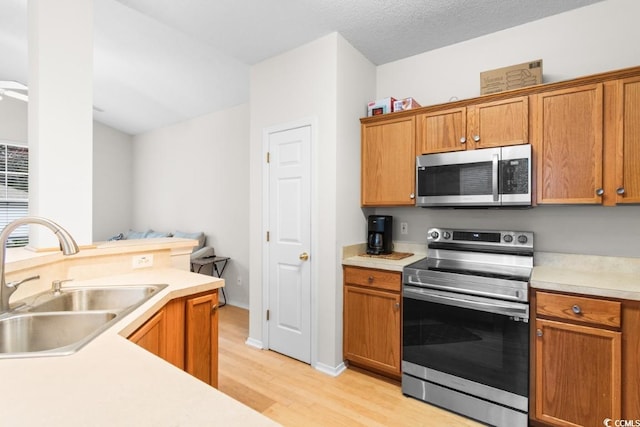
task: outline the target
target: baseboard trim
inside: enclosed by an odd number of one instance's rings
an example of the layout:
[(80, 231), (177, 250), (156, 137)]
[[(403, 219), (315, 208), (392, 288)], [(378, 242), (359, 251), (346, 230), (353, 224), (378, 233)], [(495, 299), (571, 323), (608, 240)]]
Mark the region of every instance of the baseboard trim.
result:
[(246, 345), (259, 349), (261, 349), (261, 350), (265, 348), (263, 345), (262, 341), (249, 337), (245, 342)]
[(338, 365), (339, 366), (334, 367), (318, 362), (317, 362), (314, 368), (319, 371), (325, 374), (335, 377), (339, 376), (343, 372), (346, 370), (346, 366), (343, 362)]

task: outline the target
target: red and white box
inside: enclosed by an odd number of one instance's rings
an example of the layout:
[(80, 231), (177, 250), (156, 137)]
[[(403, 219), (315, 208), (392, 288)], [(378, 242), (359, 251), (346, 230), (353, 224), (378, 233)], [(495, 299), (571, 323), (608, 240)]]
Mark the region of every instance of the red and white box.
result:
[(394, 101), (393, 111), (401, 111), (408, 110), (421, 107), (421, 106), (414, 98), (410, 97), (399, 100)]
[(389, 113), (394, 111), (393, 107), (396, 99), (392, 97), (381, 99), (369, 102), (368, 105), (368, 116), (372, 116), (384, 114)]

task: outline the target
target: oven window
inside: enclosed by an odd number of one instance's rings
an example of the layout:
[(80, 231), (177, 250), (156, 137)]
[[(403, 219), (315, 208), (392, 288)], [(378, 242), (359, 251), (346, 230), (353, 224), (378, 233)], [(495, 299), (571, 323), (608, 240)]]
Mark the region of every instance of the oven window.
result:
[(469, 309), (423, 301), (404, 297), (403, 302), (403, 360), (422, 366), (523, 396), (528, 396), (529, 334), (529, 324), (511, 319), (507, 316)]

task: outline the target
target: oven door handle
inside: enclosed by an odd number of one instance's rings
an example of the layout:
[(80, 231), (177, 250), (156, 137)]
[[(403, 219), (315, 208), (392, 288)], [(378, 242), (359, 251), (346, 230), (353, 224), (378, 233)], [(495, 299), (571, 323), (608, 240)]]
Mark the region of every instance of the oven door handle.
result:
[(528, 321), (529, 317), (529, 306), (526, 304), (507, 302), (508, 301), (480, 299), (471, 297), (467, 298), (462, 298), (452, 294), (438, 291), (412, 288), (404, 286), (403, 293), (404, 297), (452, 306), (482, 311), (507, 316), (516, 317), (523, 320)]

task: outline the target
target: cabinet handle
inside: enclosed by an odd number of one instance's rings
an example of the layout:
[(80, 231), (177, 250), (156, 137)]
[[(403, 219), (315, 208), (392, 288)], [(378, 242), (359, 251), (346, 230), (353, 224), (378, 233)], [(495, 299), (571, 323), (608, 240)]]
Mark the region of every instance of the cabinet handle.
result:
[(626, 192), (625, 191), (624, 187), (619, 187), (616, 191), (616, 192), (618, 195), (622, 195)]
[(572, 308), (573, 313), (577, 314), (581, 314), (582, 312), (580, 306), (576, 305), (573, 305)]
[(463, 144), (467, 143), (466, 142), (466, 137), (461, 137), (460, 139), (460, 143)]
[(218, 308), (218, 304), (216, 304), (212, 306), (211, 309), (211, 313), (213, 314), (217, 311), (219, 307)]
[(536, 331), (536, 335), (539, 337), (542, 337), (543, 335), (543, 333), (541, 329), (537, 329)]
[(595, 193), (597, 194), (595, 195), (602, 196), (604, 194), (604, 190), (602, 188), (598, 188), (599, 189), (596, 189)]
[(478, 135), (474, 135), (473, 139), (475, 142), (479, 142), (480, 140), (480, 136)]

